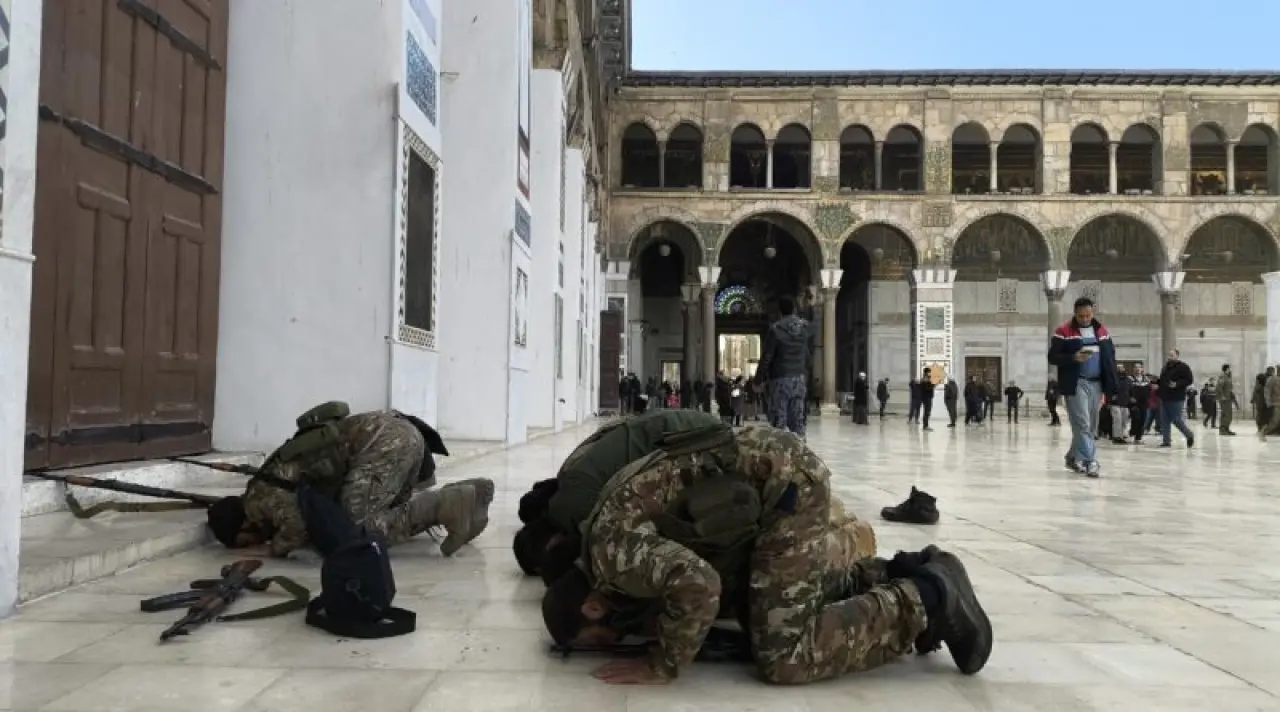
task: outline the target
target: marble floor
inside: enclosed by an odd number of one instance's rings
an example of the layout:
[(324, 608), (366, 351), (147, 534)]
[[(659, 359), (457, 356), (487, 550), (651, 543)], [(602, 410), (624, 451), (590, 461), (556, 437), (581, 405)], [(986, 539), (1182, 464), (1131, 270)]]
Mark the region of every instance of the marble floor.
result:
[[(161, 645), (155, 637), (175, 615), (139, 613), (138, 599), (182, 588), (234, 558), (212, 547), (136, 568), (115, 577), (25, 605), (19, 615), (0, 624), (0, 709), (33, 712), (301, 711), (456, 712), (519, 710), (582, 712), (881, 710), (1014, 711), (1157, 710), (1280, 711), (1280, 444), (1201, 431), (1195, 450), (1103, 445), (1103, 478), (1094, 481), (1064, 471), (1061, 457), (1069, 431), (1034, 425), (914, 432), (898, 419), (863, 427), (829, 418), (811, 427), (810, 444), (826, 458), (850, 509), (870, 517), (917, 485), (937, 496), (944, 519), (937, 527), (879, 526), (884, 551), (938, 542), (962, 555), (994, 623), (997, 642), (989, 665), (975, 678), (959, 676), (945, 654), (902, 660), (875, 671), (802, 688), (768, 687), (756, 680), (747, 666), (704, 664), (666, 687), (609, 687), (588, 677), (597, 658), (550, 658), (537, 607), (541, 584), (521, 577), (509, 553), (518, 496), (536, 479), (548, 476), (586, 430), (544, 438), (524, 447), (485, 456), (448, 470), (446, 479), (487, 476), (499, 483), (493, 522), (484, 536), (449, 560), (427, 539), (395, 550), (398, 603), (418, 611), (419, 631), (410, 636), (370, 642), (342, 640), (304, 626), (298, 617), (209, 625), (189, 637)], [(315, 582), (315, 571), (291, 562), (271, 562), (265, 571)], [(272, 599), (254, 593), (236, 605), (245, 611)]]

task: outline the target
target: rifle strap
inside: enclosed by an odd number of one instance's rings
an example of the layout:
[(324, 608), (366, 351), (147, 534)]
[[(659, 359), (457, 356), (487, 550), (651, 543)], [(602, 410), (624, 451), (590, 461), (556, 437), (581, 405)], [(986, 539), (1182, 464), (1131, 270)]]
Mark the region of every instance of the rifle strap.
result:
[(275, 584), (292, 595), (290, 600), (238, 614), (219, 616), (216, 620), (220, 622), (228, 622), (252, 620), (258, 620), (291, 613), (305, 609), (310, 598), (310, 591), (289, 578), (280, 576), (257, 579), (261, 586), (254, 589), (265, 588), (271, 584)]
[(111, 511), (127, 513), (152, 512), (162, 512), (195, 509), (207, 509), (207, 505), (202, 503), (174, 501), (168, 502), (131, 502), (103, 501), (86, 508), (81, 505), (72, 493), (67, 492), (65, 498), (68, 508), (75, 517), (81, 519), (88, 519), (106, 511)]

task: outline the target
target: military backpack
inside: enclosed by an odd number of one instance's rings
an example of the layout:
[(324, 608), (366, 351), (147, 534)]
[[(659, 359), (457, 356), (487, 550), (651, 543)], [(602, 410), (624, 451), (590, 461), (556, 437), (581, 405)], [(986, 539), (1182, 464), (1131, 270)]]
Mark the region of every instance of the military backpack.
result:
[[(339, 494), (350, 463), (350, 450), (341, 433), (338, 423), (350, 415), (349, 405), (340, 401), (330, 401), (310, 409), (296, 419), (297, 432), (269, 456), (261, 469), (264, 474), (287, 464), (295, 466), (305, 482), (323, 495), (335, 497)], [(279, 485), (279, 478), (267, 476), (262, 478)]]

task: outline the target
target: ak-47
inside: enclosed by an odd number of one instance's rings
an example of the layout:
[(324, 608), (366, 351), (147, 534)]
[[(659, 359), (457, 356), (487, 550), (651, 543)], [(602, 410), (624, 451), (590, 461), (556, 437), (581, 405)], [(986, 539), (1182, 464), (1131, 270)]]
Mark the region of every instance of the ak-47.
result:
[[(190, 590), (143, 600), (140, 606), (143, 612), (165, 611), (187, 606), (188, 612), (160, 635), (161, 643), (175, 636), (189, 634), (190, 628), (210, 622), (225, 622), (261, 619), (305, 609), (310, 597), (310, 590), (285, 577), (252, 578), (251, 574), (263, 566), (260, 560), (248, 559), (221, 568), (221, 580), (199, 580), (191, 582)], [(236, 615), (223, 615), (223, 611), (246, 590), (261, 592), (266, 590), (273, 582), (292, 595), (293, 599)]]
[[(729, 662), (744, 663), (753, 661), (748, 636), (738, 631), (719, 629), (712, 629), (695, 657), (695, 661), (718, 663)], [(563, 646), (554, 644), (550, 647), (552, 653), (567, 659), (572, 653), (603, 654), (625, 657), (639, 657), (648, 653), (650, 643), (635, 643), (594, 646)]]
[(104, 511), (156, 511), (207, 508), (221, 498), (215, 496), (190, 493), (126, 482), (114, 479), (100, 479), (76, 475), (58, 474), (40, 471), (25, 473), (41, 479), (63, 483), (69, 486), (77, 486), (179, 501), (168, 503), (128, 503), (105, 501), (86, 508), (81, 506), (69, 489), (66, 494), (66, 501), (69, 509), (77, 518), (88, 519)]
[(217, 471), (248, 476), (255, 476), (261, 473), (260, 468), (255, 467), (248, 465), (240, 465), (224, 463), (203, 461), (184, 457), (168, 457), (167, 460), (172, 462), (191, 465)]

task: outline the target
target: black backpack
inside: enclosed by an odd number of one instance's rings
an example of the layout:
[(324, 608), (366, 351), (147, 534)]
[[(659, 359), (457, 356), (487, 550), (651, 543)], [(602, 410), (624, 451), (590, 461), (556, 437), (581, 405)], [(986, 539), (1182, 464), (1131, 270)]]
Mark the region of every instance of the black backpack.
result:
[(323, 557), (321, 573), (321, 593), (307, 605), (306, 623), (343, 637), (373, 639), (404, 635), (416, 629), (416, 613), (392, 606), (396, 591), (385, 540), (376, 535), (371, 535), (352, 521), (340, 504), (304, 484), (297, 488), (298, 503), (310, 540)]

